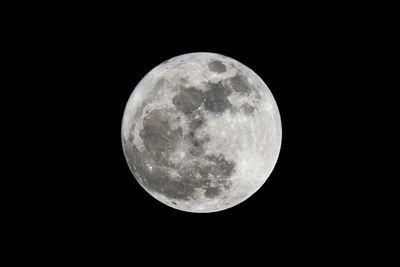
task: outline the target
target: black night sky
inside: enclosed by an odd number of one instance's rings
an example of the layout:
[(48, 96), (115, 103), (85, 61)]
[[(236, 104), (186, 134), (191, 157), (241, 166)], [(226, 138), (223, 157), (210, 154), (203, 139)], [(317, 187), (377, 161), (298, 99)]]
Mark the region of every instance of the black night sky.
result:
[[(77, 123), (76, 134), (80, 141), (76, 148), (77, 162), (84, 171), (75, 176), (80, 202), (71, 201), (78, 207), (76, 219), (82, 217), (83, 227), (91, 231), (114, 235), (114, 231), (121, 235), (136, 236), (141, 232), (148, 232), (149, 236), (185, 243), (187, 238), (204, 239), (220, 236), (227, 239), (250, 239), (254, 237), (266, 238), (278, 235), (304, 235), (308, 231), (329, 225), (335, 220), (336, 208), (340, 198), (334, 191), (341, 182), (336, 175), (335, 167), (341, 159), (330, 160), (340, 147), (330, 136), (338, 129), (334, 126), (338, 121), (330, 107), (338, 91), (332, 73), (325, 62), (337, 61), (335, 52), (330, 49), (332, 40), (328, 36), (303, 31), (297, 28), (276, 30), (266, 27), (251, 31), (239, 31), (241, 36), (228, 34), (218, 30), (204, 35), (199, 28), (181, 31), (178, 24), (164, 30), (135, 27), (98, 29), (83, 47), (80, 54), (84, 60), (78, 72), (87, 84), (80, 84), (73, 93), (80, 98), (78, 111), (85, 110)], [(134, 87), (147, 72), (160, 63), (176, 55), (199, 51), (214, 52), (229, 56), (252, 68), (271, 89), (280, 110), (283, 132), (281, 152), (274, 171), (262, 188), (249, 199), (233, 208), (221, 212), (209, 214), (191, 214), (172, 209), (160, 203), (145, 192), (134, 179), (127, 165), (121, 148), (120, 131), (122, 116), (126, 102)]]
[[(359, 47), (351, 42), (352, 32), (337, 24), (334, 16), (316, 14), (307, 17), (283, 15), (269, 18), (267, 10), (256, 12), (253, 7), (241, 10), (246, 16), (234, 16), (221, 10), (209, 13), (206, 18), (194, 9), (193, 13), (151, 13), (148, 8), (120, 11), (104, 7), (100, 9), (80, 9), (68, 15), (50, 15), (54, 24), (45, 19), (32, 27), (31, 40), (47, 40), (35, 43), (35, 59), (46, 65), (46, 71), (41, 73), (50, 79), (51, 90), (40, 91), (46, 106), (40, 106), (40, 115), (52, 127), (42, 133), (47, 143), (50, 139), (51, 148), (42, 162), (50, 179), (41, 187), (45, 193), (38, 195), (39, 202), (32, 214), (41, 229), (55, 234), (47, 240), (57, 243), (64, 240), (83, 254), (115, 250), (119, 253), (125, 249), (140, 257), (142, 250), (158, 255), (160, 250), (190, 254), (200, 253), (203, 242), (210, 253), (235, 255), (246, 249), (263, 254), (263, 243), (279, 247), (290, 246), (303, 247), (305, 240), (317, 244), (342, 237), (345, 229), (357, 229), (351, 218), (361, 209), (352, 200), (353, 184), (350, 177), (356, 177), (356, 171), (351, 170), (353, 155), (349, 148), (357, 145), (357, 138), (350, 129), (357, 123), (356, 115), (348, 115), (356, 88), (350, 80), (355, 74), (348, 56), (356, 57)], [(229, 56), (248, 66), (260, 76), (270, 89), (278, 105), (282, 122), (282, 144), (279, 158), (274, 170), (264, 185), (250, 198), (237, 206), (217, 213), (196, 214), (179, 211), (160, 203), (143, 190), (131, 174), (122, 151), (120, 132), (125, 105), (135, 86), (148, 71), (169, 58), (189, 52), (212, 52)]]

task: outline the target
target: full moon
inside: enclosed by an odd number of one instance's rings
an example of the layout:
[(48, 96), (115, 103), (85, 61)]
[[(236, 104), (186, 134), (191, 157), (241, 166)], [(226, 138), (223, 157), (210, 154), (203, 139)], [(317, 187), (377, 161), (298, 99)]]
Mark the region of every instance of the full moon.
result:
[(262, 186), (270, 175), (276, 163), (280, 151), (282, 134), (281, 123), (278, 107), (270, 90), (258, 75), (245, 65), (229, 57), (213, 53), (189, 53), (172, 58), (162, 63), (147, 73), (135, 88), (126, 105), (122, 121), (121, 135), (123, 151), (131, 172), (140, 185), (152, 196), (161, 202), (173, 208), (187, 212), (206, 213), (228, 209), (246, 200)]

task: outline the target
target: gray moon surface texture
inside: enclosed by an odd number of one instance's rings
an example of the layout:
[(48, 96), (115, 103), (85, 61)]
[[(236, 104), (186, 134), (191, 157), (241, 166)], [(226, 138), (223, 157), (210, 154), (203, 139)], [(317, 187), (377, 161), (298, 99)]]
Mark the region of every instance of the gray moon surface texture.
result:
[(142, 187), (152, 196), (161, 202), (176, 209), (189, 212), (204, 213), (220, 211), (234, 206), (246, 200), (262, 186), (270, 175), (277, 161), (280, 150), (282, 134), (280, 114), (276, 103), (270, 90), (258, 75), (245, 65), (231, 58), (216, 53), (189, 53), (172, 58), (155, 67), (139, 82), (128, 100), (123, 116), (121, 133), (123, 151), (131, 172)]

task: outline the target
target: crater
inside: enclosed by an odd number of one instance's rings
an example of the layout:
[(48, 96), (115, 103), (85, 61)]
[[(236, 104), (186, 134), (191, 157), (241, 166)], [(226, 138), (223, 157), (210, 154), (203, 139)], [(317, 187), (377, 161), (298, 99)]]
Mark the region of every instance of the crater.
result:
[(211, 62), (208, 64), (209, 70), (213, 72), (220, 73), (226, 72), (227, 68), (226, 67), (221, 61), (217, 60)]

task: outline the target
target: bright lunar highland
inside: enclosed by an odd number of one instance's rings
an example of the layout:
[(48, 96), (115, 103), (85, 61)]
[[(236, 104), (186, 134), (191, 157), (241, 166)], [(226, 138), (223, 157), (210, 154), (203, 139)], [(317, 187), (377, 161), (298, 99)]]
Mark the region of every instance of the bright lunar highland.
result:
[(184, 211), (200, 213), (215, 212), (230, 208), (244, 201), (259, 189), (270, 175), (276, 163), (280, 151), (282, 134), (280, 117), (277, 105), (270, 90), (258, 75), (246, 66), (231, 58), (219, 54), (209, 53), (189, 53), (172, 58), (162, 63), (146, 74), (136, 87), (128, 100), (123, 116), (121, 133), (123, 150), (130, 169), (139, 184), (152, 196), (168, 206)]

